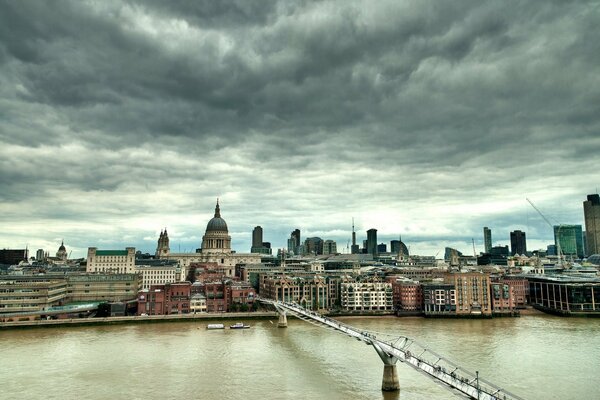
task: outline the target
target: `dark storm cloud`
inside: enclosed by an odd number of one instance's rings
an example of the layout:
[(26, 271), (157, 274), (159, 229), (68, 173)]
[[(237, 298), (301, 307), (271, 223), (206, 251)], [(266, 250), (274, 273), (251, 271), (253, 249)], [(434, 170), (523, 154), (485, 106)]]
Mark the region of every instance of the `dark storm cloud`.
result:
[[(156, 224), (180, 224), (181, 238), (199, 235), (175, 217), (192, 208), (208, 218), (214, 197), (224, 196), (233, 220), (246, 230), (259, 223), (281, 233), (297, 226), (338, 236), (340, 220), (346, 221), (352, 213), (364, 215), (365, 230), (379, 222), (383, 236), (405, 230), (426, 241), (459, 230), (467, 236), (478, 234), (483, 221), (496, 220), (503, 230), (526, 216), (516, 205), (527, 195), (539, 198), (552, 214), (565, 199), (576, 204), (598, 184), (588, 168), (600, 148), (600, 66), (599, 7), (595, 2), (475, 2), (381, 1), (377, 2), (191, 1), (108, 1), (0, 2), (0, 185), (6, 225), (24, 209), (39, 220), (55, 221), (69, 215), (78, 220), (97, 221), (94, 208), (106, 214), (165, 217)], [(446, 205), (454, 214), (420, 206), (424, 203)], [(389, 227), (375, 212), (389, 213)], [(470, 211), (474, 219), (459, 222)]]

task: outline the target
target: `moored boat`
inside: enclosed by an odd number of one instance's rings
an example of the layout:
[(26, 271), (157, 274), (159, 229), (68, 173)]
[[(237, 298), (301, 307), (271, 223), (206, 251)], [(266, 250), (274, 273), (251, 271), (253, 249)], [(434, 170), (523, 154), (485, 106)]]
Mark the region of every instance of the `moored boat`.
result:
[(224, 329), (224, 324), (208, 324), (206, 328), (206, 329), (211, 330), (220, 329)]
[(246, 329), (250, 328), (250, 325), (245, 325), (244, 323), (240, 322), (239, 322), (232, 325), (231, 324), (230, 329)]

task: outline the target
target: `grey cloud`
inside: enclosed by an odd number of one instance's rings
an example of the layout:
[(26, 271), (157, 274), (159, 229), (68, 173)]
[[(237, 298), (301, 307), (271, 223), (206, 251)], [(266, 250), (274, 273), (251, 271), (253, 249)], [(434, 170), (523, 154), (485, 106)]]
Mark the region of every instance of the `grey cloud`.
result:
[[(592, 164), (600, 146), (597, 137), (600, 121), (598, 6), (587, 2), (384, 2), (371, 3), (340, 1), (310, 2), (249, 1), (215, 2), (38, 2), (2, 2), (0, 16), (0, 120), (2, 208), (16, 216), (16, 201), (38, 219), (54, 221), (68, 217), (97, 222), (92, 209), (124, 219), (127, 213), (149, 219), (175, 220), (184, 210), (209, 217), (214, 197), (222, 196), (230, 212), (228, 222), (239, 231), (261, 223), (266, 231), (288, 234), (297, 224), (310, 231), (335, 232), (351, 213), (369, 215), (388, 208), (396, 211), (392, 219), (398, 231), (428, 226), (432, 234), (410, 232), (422, 244), (456, 227), (474, 236), (488, 220), (497, 220), (499, 229), (507, 229), (527, 216), (513, 207), (473, 216), (449, 216), (438, 228), (418, 203), (477, 206), (491, 199), (505, 198), (508, 204), (530, 193), (558, 203), (570, 202), (578, 211), (585, 192), (594, 190), (594, 174), (582, 166)], [(185, 230), (201, 236), (201, 228), (185, 225)], [(122, 226), (124, 239), (138, 232)], [(568, 211), (567, 220), (578, 219), (577, 211)], [(160, 206), (151, 197), (165, 198)]]

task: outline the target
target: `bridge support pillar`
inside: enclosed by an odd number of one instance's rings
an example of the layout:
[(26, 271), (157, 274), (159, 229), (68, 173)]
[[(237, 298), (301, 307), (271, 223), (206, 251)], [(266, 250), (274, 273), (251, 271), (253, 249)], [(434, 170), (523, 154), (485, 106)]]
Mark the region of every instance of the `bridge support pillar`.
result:
[(377, 352), (384, 364), (384, 368), (382, 382), (382, 391), (400, 391), (400, 386), (397, 373), (396, 363), (398, 359), (397, 358), (386, 353), (381, 348), (375, 341), (371, 343)]
[(282, 308), (276, 306), (275, 308), (276, 308), (279, 317), (277, 326), (280, 328), (287, 328), (287, 319), (286, 310)]
[(397, 373), (396, 365), (394, 364), (392, 365), (384, 365), (383, 377), (382, 382), (382, 391), (400, 391), (400, 386)]
[(287, 321), (287, 317), (285, 312), (279, 312), (278, 327), (281, 328), (285, 328), (288, 326)]

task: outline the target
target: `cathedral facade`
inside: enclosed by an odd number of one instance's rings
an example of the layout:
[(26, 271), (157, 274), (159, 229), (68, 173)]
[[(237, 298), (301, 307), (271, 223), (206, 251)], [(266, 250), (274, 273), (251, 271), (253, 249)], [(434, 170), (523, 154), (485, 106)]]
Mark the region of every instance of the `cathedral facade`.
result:
[(219, 203), (217, 199), (214, 216), (208, 223), (202, 240), (201, 249), (194, 253), (170, 253), (169, 240), (167, 230), (161, 231), (157, 245), (156, 256), (161, 259), (166, 259), (177, 260), (181, 267), (185, 269), (185, 275), (186, 277), (190, 265), (196, 263), (216, 263), (225, 270), (228, 276), (234, 276), (235, 272), (235, 266), (239, 264), (259, 264), (261, 261), (261, 254), (255, 253), (236, 253), (231, 250), (231, 237), (228, 232), (227, 224), (221, 216)]

